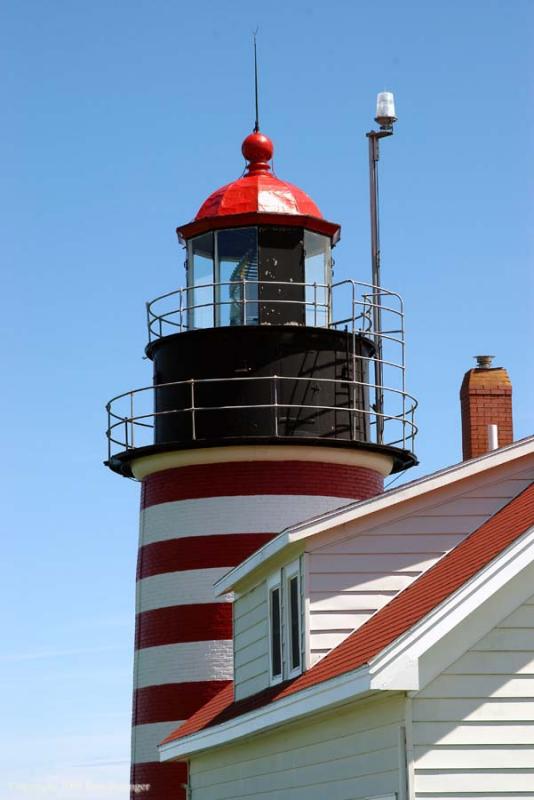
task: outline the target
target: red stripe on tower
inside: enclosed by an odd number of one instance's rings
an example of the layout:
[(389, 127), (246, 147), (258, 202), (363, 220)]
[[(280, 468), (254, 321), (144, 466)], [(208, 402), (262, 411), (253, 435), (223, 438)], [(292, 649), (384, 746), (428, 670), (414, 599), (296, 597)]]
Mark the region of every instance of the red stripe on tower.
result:
[(231, 639), (232, 633), (231, 605), (227, 603), (208, 603), (204, 604), (179, 605), (142, 612), (137, 615), (136, 634), (136, 649), (179, 643), (198, 641)]
[(156, 504), (188, 499), (221, 496), (262, 495), (318, 495), (354, 499), (361, 499), (373, 496), (383, 491), (383, 476), (372, 469), (341, 464), (292, 460), (276, 462), (271, 461), (237, 462), (226, 463), (218, 468), (211, 464), (205, 464), (166, 470), (147, 477), (143, 483), (142, 504), (144, 508)]
[(138, 579), (171, 572), (221, 567), (226, 567), (229, 563), (237, 564), (272, 538), (272, 533), (239, 533), (237, 534), (223, 534), (181, 538), (148, 544), (140, 548), (138, 563)]

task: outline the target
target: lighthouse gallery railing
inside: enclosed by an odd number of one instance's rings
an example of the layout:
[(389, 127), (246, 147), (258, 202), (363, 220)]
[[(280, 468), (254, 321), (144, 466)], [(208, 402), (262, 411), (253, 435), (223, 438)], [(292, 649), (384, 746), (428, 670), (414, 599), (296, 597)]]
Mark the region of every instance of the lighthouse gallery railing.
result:
[[(381, 344), (383, 385), (370, 382), (299, 376), (271, 376), (191, 379), (158, 385), (158, 389), (169, 387), (189, 387), (189, 404), (185, 407), (161, 411), (153, 411), (154, 385), (147, 386), (117, 395), (106, 406), (108, 414), (108, 459), (118, 453), (153, 444), (153, 435), (156, 419), (163, 415), (190, 415), (191, 441), (200, 443), (196, 422), (199, 413), (236, 410), (272, 409), (272, 436), (280, 437), (280, 416), (292, 409), (305, 409), (317, 412), (344, 411), (351, 417), (349, 439), (358, 440), (359, 420), (366, 419), (370, 442), (412, 450), (417, 429), (413, 417), (418, 402), (405, 389), (405, 352), (403, 303), (401, 297), (395, 292), (363, 282), (348, 280), (333, 284), (268, 282), (268, 287), (302, 287), (304, 300), (280, 299), (269, 296), (268, 305), (304, 304), (307, 326), (343, 330)], [(244, 280), (237, 282), (214, 283), (177, 290), (161, 296), (147, 304), (147, 323), (149, 340), (202, 327), (216, 327), (224, 305), (231, 305), (235, 319), (239, 319), (241, 324), (255, 324), (246, 309), (263, 302), (258, 296), (259, 285), (265, 286), (266, 282)], [(271, 385), (270, 403), (240, 405), (202, 405), (197, 402), (198, 390), (211, 384), (239, 384), (247, 381), (267, 382)], [(353, 407), (280, 402), (280, 390), (284, 381), (301, 381), (333, 386), (352, 393)], [(357, 404), (358, 390), (370, 391), (370, 398), (383, 397), (383, 413), (378, 413), (375, 402), (365, 409)], [(381, 309), (382, 331), (373, 330), (373, 312), (379, 304)], [(208, 290), (213, 298), (210, 302), (195, 302), (197, 290)], [(353, 346), (353, 359), (375, 362), (375, 356), (357, 355)], [(190, 321), (199, 319), (199, 310), (203, 313), (202, 322), (211, 320), (212, 324), (192, 326)], [(333, 320), (333, 308), (339, 313)], [(378, 441), (378, 428), (382, 434)], [(379, 418), (383, 425), (376, 425)], [(225, 291), (228, 299), (222, 299)]]

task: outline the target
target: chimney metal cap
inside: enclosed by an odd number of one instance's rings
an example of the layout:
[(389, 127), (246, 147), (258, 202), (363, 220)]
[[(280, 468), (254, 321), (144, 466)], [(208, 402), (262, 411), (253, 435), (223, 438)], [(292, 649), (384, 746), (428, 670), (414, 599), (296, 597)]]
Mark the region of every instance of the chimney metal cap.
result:
[(495, 356), (493, 355), (477, 355), (473, 357), (477, 360), (477, 368), (482, 369), (488, 369), (492, 368), (492, 363)]

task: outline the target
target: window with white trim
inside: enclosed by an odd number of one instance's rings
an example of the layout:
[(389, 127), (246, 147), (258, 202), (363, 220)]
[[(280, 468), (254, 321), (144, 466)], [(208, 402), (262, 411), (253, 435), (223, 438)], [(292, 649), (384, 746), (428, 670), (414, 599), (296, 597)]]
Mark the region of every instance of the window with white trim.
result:
[(301, 614), (300, 581), (300, 565), (298, 561), (286, 568), (285, 572), (287, 627), (287, 645), (288, 677), (291, 677), (301, 672), (302, 657)]
[(271, 683), (276, 683), (281, 681), (283, 676), (283, 654), (282, 631), (282, 588), (279, 573), (268, 580), (268, 602), (269, 624), (269, 649), (270, 675)]
[(276, 573), (267, 581), (268, 597), (270, 682), (275, 684), (285, 679), (293, 677), (301, 673), (303, 660), (302, 611), (300, 565), (300, 561), (296, 561)]

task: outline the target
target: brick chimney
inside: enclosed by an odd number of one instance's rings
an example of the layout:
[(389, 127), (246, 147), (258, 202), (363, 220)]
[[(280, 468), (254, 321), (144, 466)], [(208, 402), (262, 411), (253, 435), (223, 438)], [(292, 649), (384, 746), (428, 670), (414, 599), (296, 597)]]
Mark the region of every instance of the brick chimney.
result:
[(477, 366), (465, 373), (460, 392), (462, 427), (463, 460), (469, 459), (483, 454), (492, 449), (509, 444), (513, 441), (512, 420), (512, 386), (507, 371), (500, 367), (492, 367), (493, 356), (476, 356)]

